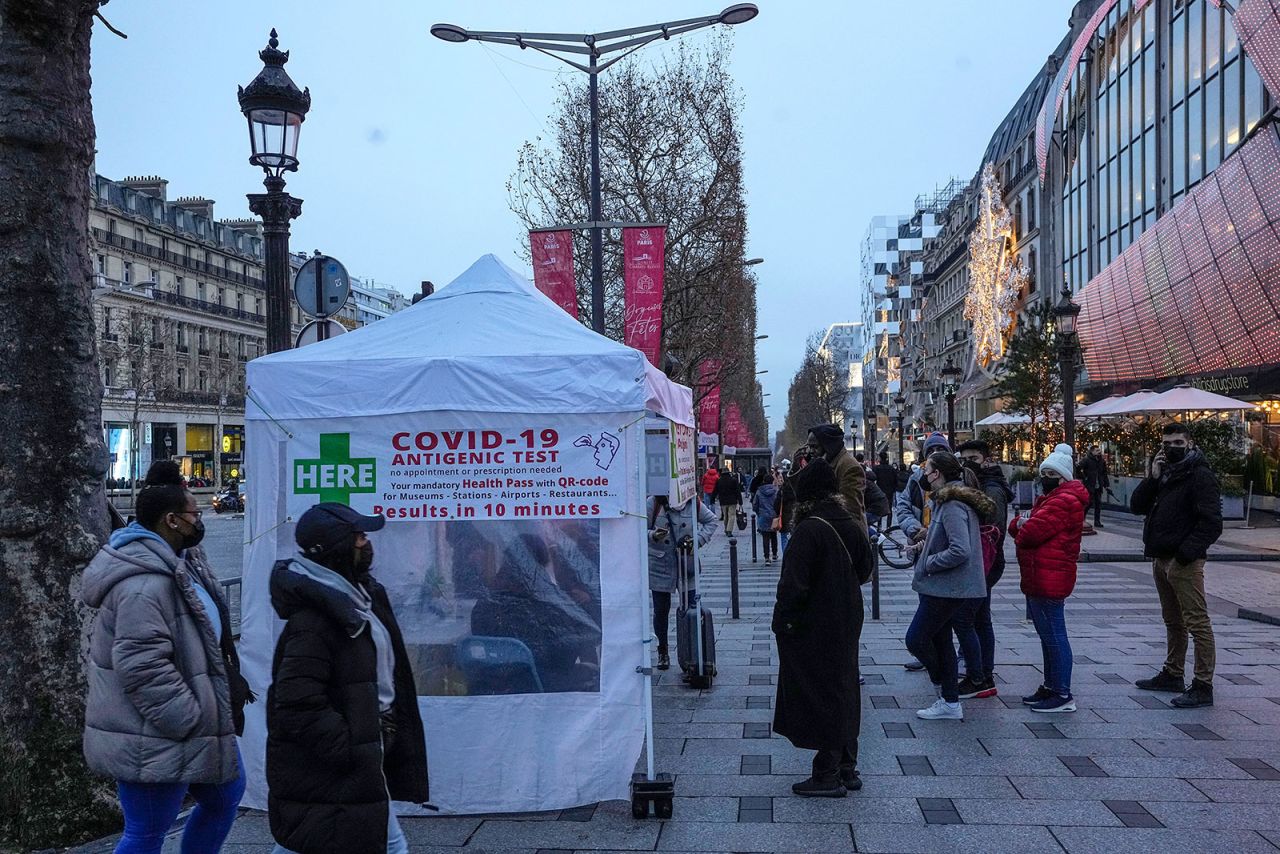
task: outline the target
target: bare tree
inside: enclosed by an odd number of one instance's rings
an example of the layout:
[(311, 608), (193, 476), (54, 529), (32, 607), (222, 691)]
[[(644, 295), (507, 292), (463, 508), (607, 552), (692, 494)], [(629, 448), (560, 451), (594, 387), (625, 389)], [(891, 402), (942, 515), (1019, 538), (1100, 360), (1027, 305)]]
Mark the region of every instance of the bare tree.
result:
[(832, 356), (820, 347), (824, 332), (818, 331), (809, 336), (801, 365), (793, 377), (788, 393), (788, 412), (785, 420), (783, 442), (785, 448), (791, 450), (805, 443), (809, 429), (819, 424), (841, 422), (849, 392), (849, 377), (838, 368)]
[[(648, 68), (637, 59), (620, 62), (602, 79), (600, 90), (600, 131), (603, 215), (605, 220), (655, 222), (667, 225), (666, 280), (663, 313), (663, 352), (675, 356), (678, 365), (673, 378), (695, 386), (703, 360), (717, 361), (721, 368), (713, 377), (727, 398), (739, 402), (748, 426), (760, 437), (765, 432), (763, 411), (754, 384), (755, 279), (743, 264), (747, 234), (739, 120), (741, 97), (727, 69), (730, 53), (728, 35), (720, 35), (702, 46), (682, 41), (673, 59)], [(522, 146), (515, 173), (507, 183), (510, 205), (526, 229), (587, 220), (589, 189), (589, 115), (586, 84), (577, 76), (562, 78), (551, 140), (535, 139)], [(624, 314), (620, 234), (605, 233), (606, 331), (621, 340)], [(590, 259), (587, 239), (574, 241), (580, 315), (590, 304)]]
[(106, 505), (102, 484), (107, 462), (101, 434), (101, 396), (90, 295), (91, 272), (87, 244), (90, 182), (95, 136), (90, 97), (90, 36), (97, 0), (0, 0), (0, 104), (0, 178), (6, 190), (0, 198), (0, 371), (0, 553), (0, 622), (5, 632), (0, 659), (0, 837), (30, 849), (71, 842), (100, 831), (113, 812), (109, 789), (88, 774), (80, 752), (85, 684), (82, 659), (82, 609), (76, 605), (80, 574), (106, 532)]

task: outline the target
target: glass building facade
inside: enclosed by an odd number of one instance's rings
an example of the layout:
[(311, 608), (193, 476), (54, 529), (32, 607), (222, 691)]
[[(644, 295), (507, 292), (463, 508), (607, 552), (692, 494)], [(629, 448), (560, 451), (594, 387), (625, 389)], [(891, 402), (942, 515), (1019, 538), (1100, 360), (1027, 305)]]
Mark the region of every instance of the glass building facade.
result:
[(1105, 0), (1094, 11), (1102, 20), (1091, 35), (1086, 27), (1080, 38), (1088, 39), (1073, 70), (1069, 68), (1057, 124), (1062, 147), (1061, 224), (1062, 265), (1065, 279), (1076, 291), (1100, 273), (1241, 145), (1271, 105), (1255, 65), (1243, 53), (1229, 12), (1206, 0)]

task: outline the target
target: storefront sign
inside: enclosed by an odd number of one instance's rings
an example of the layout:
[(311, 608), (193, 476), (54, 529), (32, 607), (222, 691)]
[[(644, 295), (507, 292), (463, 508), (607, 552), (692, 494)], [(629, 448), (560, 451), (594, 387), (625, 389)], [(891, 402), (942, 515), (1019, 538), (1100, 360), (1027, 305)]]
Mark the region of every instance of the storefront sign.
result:
[(681, 505), (696, 493), (696, 469), (694, 449), (694, 431), (690, 428), (655, 416), (646, 419), (646, 491), (648, 495), (667, 495), (673, 505)]
[(624, 343), (642, 351), (653, 366), (659, 367), (662, 329), (665, 245), (665, 229), (661, 227), (623, 228), (624, 278)]
[(577, 320), (578, 314), (576, 283), (574, 275), (572, 231), (530, 231), (534, 280), (537, 288)]
[(318, 501), (339, 501), (365, 513), (383, 514), (390, 520), (617, 518), (624, 508), (626, 485), (624, 435), (613, 418), (591, 420), (589, 416), (495, 416), (486, 423), (476, 423), (475, 415), (423, 414), (361, 418), (358, 430), (300, 435), (290, 445), (290, 508), (295, 515)]

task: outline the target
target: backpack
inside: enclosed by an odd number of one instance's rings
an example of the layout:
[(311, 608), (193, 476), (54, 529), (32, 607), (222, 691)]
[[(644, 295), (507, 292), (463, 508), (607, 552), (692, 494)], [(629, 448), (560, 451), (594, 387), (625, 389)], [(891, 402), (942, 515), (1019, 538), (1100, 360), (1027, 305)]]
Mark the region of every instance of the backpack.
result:
[(983, 561), (984, 575), (989, 575), (995, 564), (1000, 549), (1001, 531), (997, 525), (980, 525), (979, 532)]

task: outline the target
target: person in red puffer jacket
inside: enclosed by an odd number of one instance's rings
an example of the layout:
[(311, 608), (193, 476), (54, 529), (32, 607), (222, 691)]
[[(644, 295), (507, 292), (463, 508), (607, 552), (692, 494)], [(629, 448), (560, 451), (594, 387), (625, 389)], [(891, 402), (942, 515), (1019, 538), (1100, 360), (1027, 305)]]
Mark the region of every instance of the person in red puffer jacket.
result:
[(1016, 515), (1009, 526), (1009, 534), (1014, 540), (1021, 573), (1021, 589), (1027, 598), (1028, 608), (1042, 644), (1044, 682), (1034, 694), (1022, 698), (1033, 712), (1074, 712), (1077, 708), (1071, 692), (1072, 653), (1065, 625), (1065, 601), (1074, 589), (1083, 527), (1090, 498), (1088, 489), (1074, 477), (1072, 450), (1069, 445), (1059, 444), (1040, 466), (1041, 497), (1036, 500), (1027, 519)]

